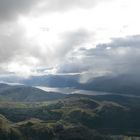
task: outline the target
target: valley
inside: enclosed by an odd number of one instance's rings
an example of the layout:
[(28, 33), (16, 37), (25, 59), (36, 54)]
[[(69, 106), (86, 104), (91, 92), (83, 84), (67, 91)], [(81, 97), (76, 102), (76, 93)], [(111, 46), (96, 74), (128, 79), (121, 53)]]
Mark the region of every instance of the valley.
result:
[[(22, 140), (46, 140), (46, 138), (49, 140), (87, 140), (87, 135), (89, 140), (140, 140), (140, 120), (139, 122), (140, 114), (140, 98), (113, 94), (96, 95), (76, 94), (65, 94), (54, 92), (46, 92), (42, 90), (37, 89), (33, 87), (19, 86), (11, 86), (3, 84), (0, 87), (1, 88), (0, 97), (1, 100), (0, 105), (0, 139), (3, 140)], [(24, 94), (24, 96), (21, 95)]]

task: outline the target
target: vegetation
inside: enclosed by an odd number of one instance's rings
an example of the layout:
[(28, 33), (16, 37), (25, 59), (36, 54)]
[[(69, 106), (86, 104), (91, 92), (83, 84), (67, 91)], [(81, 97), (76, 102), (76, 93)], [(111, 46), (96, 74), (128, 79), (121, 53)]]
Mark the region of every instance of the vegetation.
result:
[[(0, 103), (0, 140), (62, 140), (140, 140), (140, 120), (139, 122), (140, 114), (140, 98), (123, 96), (119, 95), (107, 95), (97, 96), (83, 95), (77, 94), (67, 95), (64, 99), (64, 96), (54, 99), (44, 101), (36, 98), (36, 94), (33, 93), (32, 99), (36, 99), (34, 100), (25, 102), (25, 100), (16, 102), (14, 100), (6, 101), (2, 100)], [(10, 97), (14, 97), (12, 90), (10, 93)]]

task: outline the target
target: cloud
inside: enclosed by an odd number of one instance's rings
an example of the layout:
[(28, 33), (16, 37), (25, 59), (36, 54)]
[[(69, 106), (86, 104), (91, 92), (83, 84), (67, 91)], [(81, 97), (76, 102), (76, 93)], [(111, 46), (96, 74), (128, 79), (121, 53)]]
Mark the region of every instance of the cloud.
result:
[(39, 44), (37, 44), (35, 40), (26, 36), (26, 33), (23, 27), (17, 23), (13, 23), (12, 25), (10, 22), (10, 25), (6, 24), (0, 25), (0, 29), (4, 31), (0, 34), (0, 71), (2, 74), (4, 69), (7, 72), (13, 72), (19, 75), (25, 76), (28, 75), (32, 74), (36, 74), (37, 70), (40, 69), (49, 67), (53, 67), (63, 65), (63, 63), (66, 59), (70, 60), (69, 55), (70, 56), (72, 52), (76, 49), (80, 47), (90, 40), (92, 33), (86, 30), (82, 29), (61, 33), (59, 39), (59, 44), (58, 42), (53, 45), (48, 47), (48, 45), (43, 46)]
[(71, 10), (75, 8), (88, 8), (93, 7), (98, 3), (106, 1), (104, 0), (87, 0), (89, 1), (81, 0), (39, 0), (41, 1), (35, 0), (0, 0), (0, 19), (1, 23), (3, 21), (15, 20), (18, 16), (28, 14), (33, 14), (33, 15), (41, 12), (45, 12), (46, 15), (46, 12), (56, 12), (68, 10)]
[(30, 12), (33, 7), (34, 9), (35, 5), (39, 2), (36, 0), (0, 0), (0, 19), (1, 23), (3, 21), (7, 21), (12, 20), (17, 18), (17, 16)]
[(23, 27), (16, 23), (12, 23), (8, 24), (5, 23), (0, 25), (0, 30), (2, 31), (0, 34), (0, 73), (7, 72), (15, 72), (13, 71), (12, 70), (15, 65), (15, 69), (16, 71), (16, 66), (21, 71), (25, 71), (20, 67), (29, 67), (29, 68), (34, 66), (37, 60), (36, 56), (35, 58), (37, 52), (39, 53), (37, 46), (32, 43), (30, 39), (28, 39), (26, 35)]
[[(80, 73), (85, 76), (90, 78), (95, 75), (105, 75), (109, 73), (113, 74), (130, 73), (139, 73), (140, 68), (139, 64), (140, 54), (140, 35), (130, 36), (123, 38), (112, 38), (111, 43), (98, 44), (95, 49), (93, 45), (95, 40), (96, 43), (101, 36), (96, 36), (94, 32), (98, 31), (96, 27), (93, 22), (90, 31), (88, 27), (86, 27), (90, 25), (83, 22), (84, 23), (80, 26), (78, 22), (74, 28), (73, 24), (68, 27), (72, 26), (72, 29), (63, 28), (63, 25), (65, 25), (65, 19), (62, 15), (62, 22), (59, 23), (56, 29), (54, 23), (58, 20), (60, 15), (50, 16), (49, 18), (45, 18), (42, 14), (47, 14), (55, 12), (63, 14), (63, 12), (69, 10), (73, 11), (78, 8), (87, 9), (91, 8), (95, 6), (99, 3), (106, 2), (105, 0), (87, 0), (89, 1), (81, 0), (18, 0), (0, 0), (0, 31), (1, 29), (0, 38), (0, 71), (14, 72), (16, 73), (19, 71), (23, 73), (26, 71), (30, 74), (30, 72), (35, 71), (34, 69), (43, 69), (46, 67), (57, 67), (57, 73)], [(48, 26), (49, 24), (49, 29), (48, 33), (43, 33), (38, 31), (42, 25)], [(26, 24), (22, 26), (22, 22), (17, 18), (24, 15), (26, 19), (33, 20), (33, 22), (28, 22), (28, 20), (25, 20)], [(35, 18), (33, 14), (39, 14), (40, 18)], [(31, 33), (32, 37), (28, 37), (28, 31)], [(46, 22), (43, 24), (39, 22), (42, 17), (41, 22)], [(99, 23), (95, 19), (95, 24)], [(78, 25), (80, 29), (76, 29)], [(83, 18), (80, 22), (85, 20)], [(92, 30), (94, 26), (96, 29)], [(101, 13), (98, 15), (102, 15), (102, 11)], [(50, 19), (52, 21), (46, 21)], [(92, 18), (93, 13), (91, 13)], [(103, 18), (100, 16), (101, 20)], [(31, 29), (29, 28), (35, 26)], [(88, 44), (90, 48), (87, 47)], [(49, 43), (49, 39), (51, 40)]]
[(61, 40), (62, 42), (57, 46), (59, 46), (58, 48), (58, 52), (56, 47), (56, 50), (57, 54), (55, 55), (63, 56), (63, 57), (69, 54), (74, 50), (80, 47), (91, 40), (92, 37), (93, 39), (94, 33), (87, 31), (89, 30), (82, 29), (78, 29), (78, 30), (66, 32), (62, 34), (61, 35)]
[(99, 48), (104, 47), (130, 47), (134, 46), (135, 47), (139, 47), (140, 45), (140, 35), (132, 35), (134, 36), (129, 36), (122, 38), (112, 38), (112, 41), (110, 43), (102, 44), (97, 45), (97, 47), (101, 47)]
[(48, 0), (44, 1), (42, 0), (39, 7), (38, 8), (43, 11), (43, 10), (50, 11), (55, 11), (53, 12), (58, 11), (62, 11), (71, 10), (75, 8), (80, 8), (84, 9), (82, 8), (86, 9), (94, 7), (96, 4), (103, 2), (105, 2), (105, 0), (87, 0), (89, 1), (81, 0), (66, 0), (68, 1), (64, 0)]
[(57, 73), (80, 73), (84, 78), (83, 82), (90, 78), (102, 75), (114, 74), (118, 75), (128, 73), (140, 73), (140, 45), (139, 47), (140, 41), (140, 35), (128, 36), (121, 38), (114, 38), (108, 43), (103, 44), (99, 44), (94, 48), (89, 48), (85, 45), (90, 44), (91, 47), (94, 41), (95, 33), (85, 29), (81, 29), (59, 33), (59, 41), (54, 43), (53, 45), (48, 47), (47, 45), (43, 47), (35, 42), (30, 38), (27, 37), (23, 27), (17, 23), (1, 24), (0, 27), (1, 31), (0, 36), (0, 72), (3, 73), (4, 71), (11, 72), (28, 75), (32, 74), (36, 74), (37, 70), (47, 67), (57, 68)]
[[(73, 61), (67, 60), (64, 64), (60, 70), (65, 73), (71, 72), (76, 73), (81, 73), (81, 82), (85, 82), (91, 78), (100, 76), (111, 75), (131, 74), (140, 74), (140, 35), (137, 35), (133, 36), (129, 36), (122, 38), (114, 38), (110, 43), (100, 44), (95, 47), (97, 48), (86, 49), (88, 48), (82, 49), (84, 48), (77, 50), (77, 51), (76, 55), (72, 54), (71, 54), (73, 58)], [(79, 58), (78, 56), (80, 56), (80, 60)]]
[(12, 59), (13, 56), (18, 55), (19, 51), (19, 50), (24, 49), (23, 44), (20, 42), (25, 39), (22, 37), (24, 37), (23, 32), (20, 28), (16, 27), (15, 28), (13, 24), (12, 26), (12, 27), (11, 31), (9, 26), (9, 29), (3, 30), (4, 31), (3, 34), (0, 34), (0, 62), (3, 63), (1, 62), (6, 62)]

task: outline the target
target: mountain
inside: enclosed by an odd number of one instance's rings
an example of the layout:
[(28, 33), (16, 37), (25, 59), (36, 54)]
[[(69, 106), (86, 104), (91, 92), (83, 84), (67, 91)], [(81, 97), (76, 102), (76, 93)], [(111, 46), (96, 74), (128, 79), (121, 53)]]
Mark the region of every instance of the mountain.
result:
[(106, 92), (117, 93), (121, 94), (125, 94), (140, 95), (140, 75), (130, 74), (121, 74), (123, 75), (119, 75), (113, 76), (115, 75), (110, 75), (93, 78), (92, 78), (85, 83), (81, 83), (79, 82), (80, 78), (80, 75), (54, 75), (38, 76), (34, 76), (29, 78), (25, 80), (21, 80), (20, 82), (26, 85), (38, 86), (57, 87), (66, 87), (78, 89), (88, 90)]
[(0, 139), (5, 140), (28, 140), (26, 139), (35, 140), (56, 140), (54, 139), (61, 140), (140, 140), (140, 119), (139, 121), (140, 115), (140, 98), (123, 96), (119, 95), (104, 95), (96, 96), (86, 95), (75, 94), (71, 95), (67, 95), (65, 98), (57, 100), (54, 102), (49, 102), (46, 104), (41, 104), (38, 106), (31, 106), (33, 107), (24, 106), (20, 107), (12, 106), (10, 108), (6, 105), (0, 108), (0, 125)]
[(100, 91), (107, 92), (115, 93), (126, 94), (136, 95), (140, 95), (140, 76), (138, 75), (130, 74), (132, 75), (128, 75), (124, 74), (126, 75), (112, 76), (105, 76), (99, 77), (92, 79), (90, 79), (87, 83), (83, 84), (80, 88), (90, 90)]
[(27, 79), (24, 79), (19, 82), (22, 83), (26, 85), (37, 86), (42, 86), (57, 87), (74, 87), (80, 85), (78, 82), (79, 80), (79, 76), (81, 75), (45, 75), (41, 76), (32, 76)]
[[(125, 94), (140, 95), (140, 75), (134, 74), (129, 74), (113, 75), (109, 75), (92, 78), (93, 77), (91, 74), (91, 79), (84, 83), (80, 83), (80, 75), (78, 74), (76, 75), (50, 75), (36, 76), (32, 76), (26, 79), (19, 79), (15, 82), (20, 82), (18, 83), (23, 84), (29, 86), (39, 86), (56, 87), (63, 88), (67, 87), (71, 88), (87, 90), (97, 91), (114, 93)], [(9, 77), (8, 81), (12, 82), (10, 78)], [(16, 79), (15, 77), (14, 79)]]
[(40, 89), (34, 88), (36, 87), (32, 87), (21, 85), (14, 85), (0, 84), (0, 100), (2, 101), (21, 102), (37, 102), (41, 101), (54, 100), (56, 99), (65, 97), (66, 95), (60, 93), (50, 92), (46, 92)]

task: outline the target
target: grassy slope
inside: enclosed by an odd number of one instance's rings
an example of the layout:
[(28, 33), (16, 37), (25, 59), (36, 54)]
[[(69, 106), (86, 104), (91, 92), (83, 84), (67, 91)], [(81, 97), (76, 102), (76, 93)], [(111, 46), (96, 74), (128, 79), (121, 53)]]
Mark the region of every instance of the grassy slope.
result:
[(52, 92), (46, 92), (40, 89), (33, 87), (26, 86), (22, 85), (18, 85), (12, 86), (5, 84), (0, 84), (0, 101), (7, 102), (7, 101), (10, 102), (36, 102), (47, 101), (54, 100), (62, 98), (63, 98), (67, 95), (64, 94)]
[[(93, 96), (77, 95), (69, 95), (64, 99), (60, 99), (52, 102), (22, 103), (14, 103), (10, 102), (9, 105), (3, 103), (0, 108), (0, 113), (6, 116), (9, 120), (20, 123), (15, 123), (11, 125), (11, 123), (6, 121), (4, 122), (8, 129), (8, 137), (13, 129), (16, 137), (20, 137), (20, 135), (24, 135), (21, 137), (25, 140), (28, 138), (36, 140), (45, 140), (46, 137), (51, 140), (57, 137), (58, 139), (63, 140), (67, 139), (74, 140), (74, 139), (85, 140), (88, 138), (101, 140), (106, 138), (107, 140), (111, 139), (126, 140), (129, 138), (127, 137), (123, 137), (119, 135), (126, 135), (130, 137), (140, 137), (140, 120), (139, 122), (140, 114), (140, 98), (133, 98), (116, 95)], [(15, 105), (9, 108), (10, 104), (14, 104)], [(138, 140), (139, 138), (135, 139)]]

